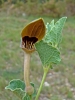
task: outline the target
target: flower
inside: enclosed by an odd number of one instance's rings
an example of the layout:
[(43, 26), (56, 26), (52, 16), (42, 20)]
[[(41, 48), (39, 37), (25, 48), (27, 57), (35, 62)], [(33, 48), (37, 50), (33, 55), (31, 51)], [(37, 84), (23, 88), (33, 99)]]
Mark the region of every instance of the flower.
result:
[(32, 53), (31, 52), (35, 51), (35, 45), (34, 44), (38, 41), (42, 40), (43, 36), (44, 38), (45, 32), (45, 26), (44, 22), (42, 18), (38, 18), (40, 19), (35, 20), (30, 23), (22, 30), (21, 35), (22, 39), (21, 37), (21, 46), (24, 51), (28, 53)]

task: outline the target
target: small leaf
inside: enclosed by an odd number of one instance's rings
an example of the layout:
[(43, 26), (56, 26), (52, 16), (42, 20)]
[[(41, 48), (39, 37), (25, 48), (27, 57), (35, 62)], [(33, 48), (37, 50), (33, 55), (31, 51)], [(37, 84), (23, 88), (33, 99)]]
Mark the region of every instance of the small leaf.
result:
[(25, 83), (19, 79), (14, 79), (10, 81), (9, 85), (5, 87), (5, 89), (9, 89), (9, 90), (13, 91), (19, 88), (19, 89), (24, 90), (25, 88)]
[(22, 99), (23, 100), (31, 100), (29, 95), (27, 94), (25, 94)]
[[(48, 22), (46, 25), (46, 30), (47, 28), (46, 33), (48, 33), (49, 33), (54, 26), (54, 20), (52, 20), (50, 24)], [(46, 34), (46, 35), (47, 35), (48, 34)]]
[(34, 93), (32, 95), (33, 99), (36, 95), (36, 91), (35, 88), (34, 83), (31, 82), (30, 84), (34, 87)]
[(52, 20), (50, 24), (51, 26), (51, 30), (54, 26), (54, 20)]
[(52, 45), (49, 45), (43, 41), (39, 41), (41, 42), (36, 43), (36, 45), (35, 45), (38, 53), (42, 62), (43, 65), (46, 66), (50, 64), (51, 63), (59, 63), (61, 61), (60, 57), (60, 53), (56, 48), (51, 46)]
[(50, 65), (50, 69), (53, 69), (53, 67), (54, 66)]
[(48, 43), (50, 44), (51, 41), (48, 36), (50, 35), (50, 32), (54, 26), (54, 20), (52, 20), (51, 23), (47, 23), (46, 26), (46, 34), (44, 39), (43, 40)]
[[(22, 99), (23, 100), (31, 100), (30, 97), (30, 95), (29, 95), (25, 93), (25, 94)], [(35, 84), (31, 82), (30, 84), (34, 87), (34, 93), (31, 95), (33, 99), (36, 95), (36, 91), (34, 85)]]
[(11, 80), (8, 86), (7, 86), (4, 88), (12, 91), (14, 92), (12, 93), (14, 93), (20, 98), (22, 98), (25, 93), (25, 83), (22, 81), (18, 79), (13, 79), (15, 80)]
[[(53, 27), (53, 24), (49, 24), (52, 25), (52, 30), (50, 27), (50, 30), (48, 26), (47, 29), (48, 31), (47, 32), (44, 40), (46, 41), (44, 42), (51, 43), (52, 43), (53, 46), (58, 46), (58, 45), (61, 41), (62, 38), (61, 33), (64, 25), (67, 17), (63, 17), (57, 21)], [(53, 23), (55, 22), (50, 22)]]

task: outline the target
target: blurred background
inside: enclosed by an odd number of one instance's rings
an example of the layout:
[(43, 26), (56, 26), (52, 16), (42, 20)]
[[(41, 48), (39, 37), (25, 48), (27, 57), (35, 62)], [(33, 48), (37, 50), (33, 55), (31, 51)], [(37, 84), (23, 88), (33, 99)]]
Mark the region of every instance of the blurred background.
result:
[[(48, 21), (50, 23), (53, 18), (55, 21), (55, 22), (60, 18), (64, 16), (67, 16), (67, 20), (63, 30), (62, 33), (63, 33), (62, 36), (63, 38), (61, 44), (61, 49), (60, 47), (61, 53), (61, 59), (62, 59), (61, 63), (57, 65), (53, 65), (53, 69), (50, 70), (45, 81), (43, 88), (41, 92), (39, 100), (75, 100), (75, 0), (0, 0), (0, 100), (19, 100), (19, 99), (16, 95), (9, 91), (5, 90), (5, 86), (8, 85), (9, 81), (13, 79), (19, 79), (24, 80), (23, 77), (23, 69), (24, 53), (22, 49), (20, 48), (21, 32), (24, 26), (30, 22), (31, 21), (41, 17), (44, 19), (45, 23), (45, 25)], [(38, 55), (37, 52), (36, 52), (31, 55), (31, 63), (30, 78), (31, 80), (35, 85), (37, 91), (40, 84), (42, 78), (43, 72), (42, 64)]]

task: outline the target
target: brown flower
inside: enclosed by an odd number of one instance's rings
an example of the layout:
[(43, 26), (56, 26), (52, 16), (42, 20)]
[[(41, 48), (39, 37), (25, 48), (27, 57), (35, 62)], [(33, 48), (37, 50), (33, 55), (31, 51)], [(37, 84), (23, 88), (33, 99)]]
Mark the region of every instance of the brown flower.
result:
[(22, 39), (21, 40), (21, 46), (24, 51), (28, 53), (30, 53), (34, 51), (35, 51), (35, 45), (34, 45), (37, 41), (42, 40), (43, 36), (44, 38), (45, 32), (45, 25), (42, 18), (38, 19), (34, 21), (33, 21), (30, 23), (22, 30), (21, 35)]

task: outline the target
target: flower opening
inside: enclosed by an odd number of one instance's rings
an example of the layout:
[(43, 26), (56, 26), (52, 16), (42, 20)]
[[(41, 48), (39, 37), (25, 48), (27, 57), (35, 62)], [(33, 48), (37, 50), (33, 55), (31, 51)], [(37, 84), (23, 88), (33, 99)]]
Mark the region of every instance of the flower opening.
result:
[(27, 25), (22, 31), (21, 35), (22, 39), (21, 44), (22, 49), (27, 52), (30, 53), (34, 51), (35, 51), (35, 44), (34, 46), (35, 43), (43, 38), (45, 34), (45, 26), (43, 21), (44, 20), (40, 18), (40, 19), (34, 21)]

